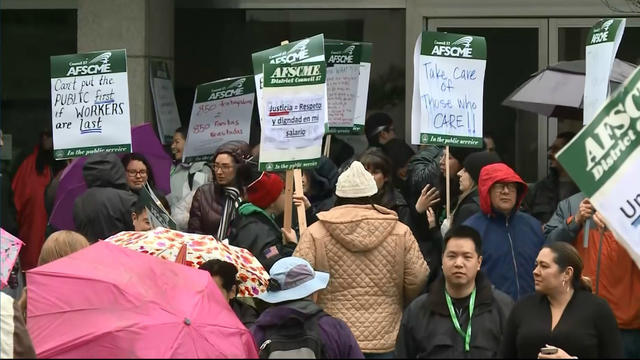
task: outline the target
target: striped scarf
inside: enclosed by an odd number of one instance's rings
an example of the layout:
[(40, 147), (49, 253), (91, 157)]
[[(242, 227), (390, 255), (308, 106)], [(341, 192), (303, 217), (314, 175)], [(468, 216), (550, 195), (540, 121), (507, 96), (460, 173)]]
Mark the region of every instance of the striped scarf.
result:
[(216, 238), (219, 240), (223, 240), (227, 237), (228, 229), (230, 223), (235, 217), (236, 209), (239, 203), (239, 189), (232, 187), (224, 187), (223, 190), (225, 194), (225, 199), (226, 199)]

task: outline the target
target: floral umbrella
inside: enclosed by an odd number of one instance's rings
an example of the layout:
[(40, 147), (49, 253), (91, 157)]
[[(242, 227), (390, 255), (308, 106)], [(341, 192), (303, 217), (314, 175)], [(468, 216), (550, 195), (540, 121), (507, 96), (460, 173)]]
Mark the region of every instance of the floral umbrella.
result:
[(24, 243), (20, 240), (3, 229), (0, 228), (0, 288), (4, 288), (8, 283), (9, 276), (17, 258), (20, 249)]
[(217, 240), (212, 236), (187, 233), (163, 228), (157, 228), (151, 231), (143, 232), (127, 231), (116, 234), (105, 240), (105, 241), (140, 252), (152, 255), (174, 262), (180, 262), (186, 265), (197, 268), (208, 260), (217, 259), (233, 263), (238, 269), (238, 278), (240, 282), (238, 289), (238, 296), (242, 297), (251, 296), (256, 296), (265, 291), (268, 284), (269, 275), (257, 259), (247, 249), (231, 246)]

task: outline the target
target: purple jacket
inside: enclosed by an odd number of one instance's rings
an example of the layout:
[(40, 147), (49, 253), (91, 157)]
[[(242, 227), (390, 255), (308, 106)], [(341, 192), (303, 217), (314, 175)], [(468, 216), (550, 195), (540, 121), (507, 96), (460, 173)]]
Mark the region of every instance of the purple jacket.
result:
[[(328, 315), (320, 318), (318, 324), (320, 335), (324, 344), (327, 358), (342, 358), (363, 359), (364, 357), (359, 347), (357, 342), (348, 326), (340, 319)], [(310, 317), (320, 309), (316, 304), (309, 300), (297, 300), (299, 301), (290, 302), (272, 307), (264, 311), (250, 330), (258, 347), (266, 340), (264, 337), (265, 332), (264, 328), (278, 325), (293, 314), (306, 318)]]

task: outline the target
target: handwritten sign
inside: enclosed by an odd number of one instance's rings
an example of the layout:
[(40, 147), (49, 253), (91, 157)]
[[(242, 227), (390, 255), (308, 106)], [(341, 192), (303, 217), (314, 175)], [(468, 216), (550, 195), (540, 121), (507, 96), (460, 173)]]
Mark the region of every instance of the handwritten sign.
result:
[(202, 161), (208, 161), (220, 145), (228, 141), (237, 140), (249, 142), (251, 119), (255, 96), (252, 75), (243, 77), (230, 78), (199, 85), (196, 89), (195, 99), (190, 120), (188, 134), (183, 156), (185, 162)]
[(482, 147), (483, 101), (483, 89), (486, 60), (486, 44), (484, 38), (465, 35), (433, 32), (423, 32), (417, 41), (414, 62), (415, 75), (414, 80), (414, 107), (412, 115), (413, 135), (413, 143), (446, 145), (461, 147)]
[(327, 56), (327, 90), (329, 133), (340, 134), (359, 134), (363, 132), (366, 107), (370, 67), (371, 44), (328, 39), (325, 43), (325, 52)]
[(159, 136), (164, 144), (170, 144), (175, 130), (181, 125), (175, 97), (174, 91), (169, 72), (169, 68), (167, 62), (163, 60), (158, 60), (152, 59), (150, 62), (150, 78), (151, 88)]
[(636, 69), (629, 79), (625, 82), (598, 112), (592, 121), (581, 130), (557, 155), (558, 160), (580, 188), (591, 201), (598, 212), (602, 216), (615, 235), (616, 239), (624, 246), (636, 263), (640, 268), (640, 189), (637, 182), (640, 177), (640, 69)]
[(609, 92), (609, 78), (617, 50), (622, 38), (624, 31), (626, 19), (602, 19), (591, 28), (587, 37), (585, 67), (585, 77), (583, 123), (586, 125), (593, 119), (597, 112), (607, 99)]
[(322, 138), (324, 134), (327, 114), (326, 65), (324, 61), (287, 65), (265, 64), (264, 69), (265, 78), (263, 94), (265, 106), (261, 137), (259, 166), (260, 170), (277, 171), (317, 167), (321, 153)]
[(89, 53), (55, 56), (51, 56), (51, 96), (54, 155), (57, 160), (84, 156), (99, 152), (131, 152), (131, 141), (126, 54), (126, 50), (109, 50)]

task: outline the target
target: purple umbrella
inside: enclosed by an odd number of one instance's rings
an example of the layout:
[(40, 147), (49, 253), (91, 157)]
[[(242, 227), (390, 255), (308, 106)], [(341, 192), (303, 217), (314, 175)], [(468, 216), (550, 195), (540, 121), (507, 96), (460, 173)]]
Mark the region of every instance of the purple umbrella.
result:
[[(75, 158), (66, 168), (61, 175), (59, 185), (57, 189), (55, 200), (49, 223), (57, 229), (75, 230), (75, 225), (73, 219), (73, 206), (76, 198), (86, 191), (87, 188), (82, 173), (82, 169), (87, 157)], [(170, 178), (171, 158), (165, 151), (160, 141), (154, 131), (151, 124), (148, 123), (131, 128), (132, 136), (132, 151), (143, 154), (147, 159), (152, 167), (156, 188), (166, 194), (170, 193)]]

